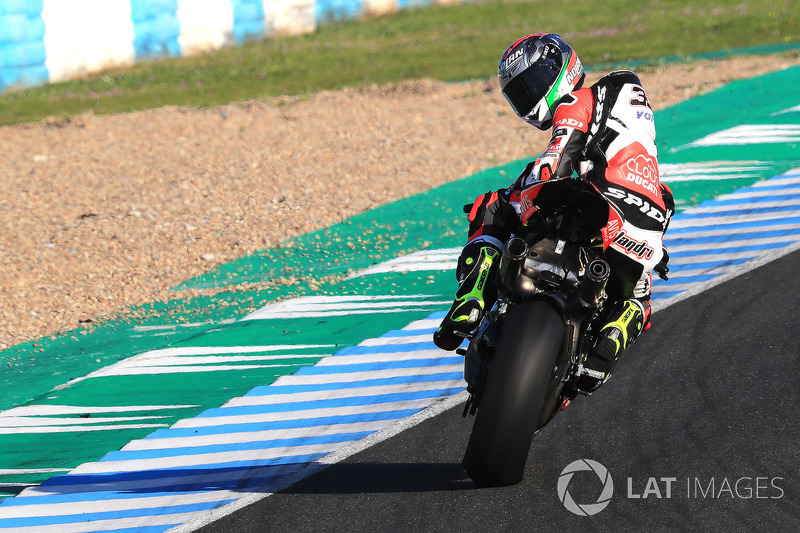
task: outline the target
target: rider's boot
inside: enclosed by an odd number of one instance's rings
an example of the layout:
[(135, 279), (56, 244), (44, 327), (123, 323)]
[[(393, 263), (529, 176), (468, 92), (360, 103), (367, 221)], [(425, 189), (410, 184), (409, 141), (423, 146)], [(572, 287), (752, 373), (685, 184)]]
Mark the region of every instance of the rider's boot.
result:
[(594, 345), (584, 362), (582, 374), (578, 378), (578, 388), (587, 392), (593, 392), (609, 379), (621, 353), (633, 343), (642, 330), (645, 313), (642, 303), (635, 299), (628, 299), (614, 304), (605, 324), (601, 327)]
[(439, 348), (451, 351), (456, 349), (462, 342), (465, 336), (479, 325), (487, 308), (493, 304), (496, 296), (496, 274), (500, 253), (496, 247), (481, 242), (466, 245), (461, 255), (457, 272), (459, 280), (459, 287), (456, 293), (454, 302), (438, 329), (433, 335), (433, 341)]

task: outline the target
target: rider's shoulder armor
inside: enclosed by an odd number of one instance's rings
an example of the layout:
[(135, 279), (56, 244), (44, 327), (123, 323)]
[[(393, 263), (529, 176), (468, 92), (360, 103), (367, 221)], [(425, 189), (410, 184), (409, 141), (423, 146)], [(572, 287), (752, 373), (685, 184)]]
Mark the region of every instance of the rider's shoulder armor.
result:
[(594, 107), (587, 135), (587, 140), (584, 152), (587, 159), (597, 159), (597, 155), (604, 156), (609, 145), (620, 134), (633, 136), (639, 139), (647, 139), (654, 143), (655, 135), (654, 117), (649, 101), (639, 78), (634, 72), (626, 70), (618, 70), (605, 75), (590, 87), (594, 98)]

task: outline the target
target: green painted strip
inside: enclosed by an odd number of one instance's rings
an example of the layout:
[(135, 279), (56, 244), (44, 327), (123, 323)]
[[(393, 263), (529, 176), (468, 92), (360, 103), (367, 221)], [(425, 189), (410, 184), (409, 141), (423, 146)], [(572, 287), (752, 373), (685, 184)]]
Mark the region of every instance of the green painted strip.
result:
[(712, 133), (743, 124), (798, 124), (797, 113), (775, 114), (800, 104), (800, 97), (795, 91), (786, 89), (796, 86), (800, 77), (800, 67), (795, 67), (747, 80), (735, 81), (717, 90), (681, 103), (657, 113), (658, 144), (661, 163), (719, 160), (735, 161), (744, 160), (797, 160), (797, 144), (781, 145), (770, 145), (769, 156), (760, 145), (746, 145), (738, 147), (681, 148), (690, 143)]
[(749, 185), (761, 179), (779, 174), (797, 166), (800, 159), (800, 149), (797, 143), (787, 143), (700, 147), (686, 147), (691, 143), (710, 134), (744, 124), (800, 124), (800, 113), (775, 114), (800, 104), (800, 96), (786, 87), (796, 87), (800, 82), (800, 67), (794, 67), (748, 80), (736, 81), (711, 93), (697, 97), (661, 111), (656, 115), (660, 164), (718, 161), (759, 161), (765, 163), (755, 177), (738, 180), (710, 180), (695, 182), (678, 182), (671, 185), (676, 197), (685, 201), (684, 208)]

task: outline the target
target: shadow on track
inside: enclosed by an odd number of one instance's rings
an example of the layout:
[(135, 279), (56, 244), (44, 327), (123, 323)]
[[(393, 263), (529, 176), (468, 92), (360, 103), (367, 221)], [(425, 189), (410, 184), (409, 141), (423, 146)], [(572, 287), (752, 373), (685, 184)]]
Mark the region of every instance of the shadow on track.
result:
[(446, 463), (340, 463), (331, 466), (316, 475), (306, 479), (282, 491), (287, 494), (349, 494), (451, 491), (477, 488), (467, 476), (460, 464)]

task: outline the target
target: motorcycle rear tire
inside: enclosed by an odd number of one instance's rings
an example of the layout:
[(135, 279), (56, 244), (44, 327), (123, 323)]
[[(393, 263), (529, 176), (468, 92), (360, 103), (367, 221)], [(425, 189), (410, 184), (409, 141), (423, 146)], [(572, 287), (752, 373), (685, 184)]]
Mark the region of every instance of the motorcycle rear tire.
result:
[(484, 487), (514, 485), (522, 480), (534, 433), (538, 427), (539, 416), (560, 350), (565, 328), (559, 313), (545, 301), (533, 301), (518, 305), (508, 313), (481, 399), (470, 438), (462, 464), (470, 478), (477, 484)]

